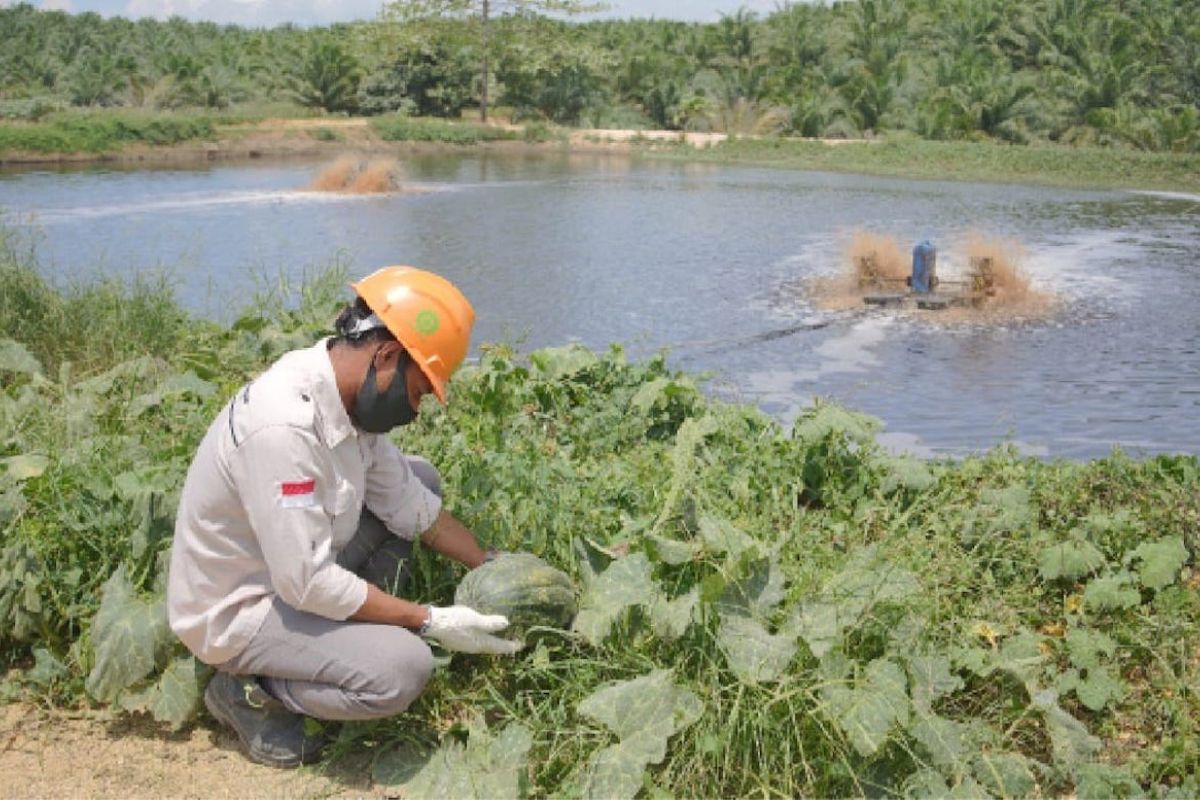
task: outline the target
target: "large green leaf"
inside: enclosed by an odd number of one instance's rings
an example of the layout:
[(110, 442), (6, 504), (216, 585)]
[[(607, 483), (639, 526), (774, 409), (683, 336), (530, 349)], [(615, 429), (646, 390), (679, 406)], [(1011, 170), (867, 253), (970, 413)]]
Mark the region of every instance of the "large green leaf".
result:
[(867, 610), (879, 603), (903, 601), (919, 592), (919, 585), (914, 575), (905, 569), (878, 558), (874, 549), (869, 549), (857, 557), (841, 571), (828, 580), (817, 597), (794, 609), (784, 629), (802, 637), (814, 655), (819, 658), (837, 644), (846, 629), (856, 624)]
[(1027, 630), (1022, 630), (1005, 639), (1001, 644), (993, 659), (994, 668), (1008, 672), (1027, 686), (1032, 686), (1041, 674), (1046, 658), (1042, 650), (1043, 636)]
[(973, 775), (986, 790), (1002, 798), (1019, 798), (1030, 794), (1036, 786), (1036, 779), (1030, 761), (1019, 753), (1001, 752), (983, 752), (976, 755), (972, 764)]
[(529, 355), (530, 364), (548, 379), (556, 381), (571, 377), (596, 364), (599, 359), (590, 349), (577, 344), (566, 345), (566, 346), (546, 348), (534, 352)]
[(841, 640), (843, 630), (857, 621), (859, 614), (854, 610), (836, 602), (818, 600), (806, 603), (796, 608), (785, 627), (786, 631), (794, 631), (804, 640), (815, 657), (820, 659), (835, 647)]
[(673, 685), (673, 671), (660, 669), (642, 677), (606, 686), (580, 701), (578, 712), (602, 724), (623, 740), (644, 730), (654, 732), (664, 739), (695, 722), (703, 711), (700, 701), (690, 690)]
[(759, 617), (767, 614), (783, 600), (785, 593), (785, 580), (782, 570), (774, 560), (769, 558), (758, 558), (745, 565), (746, 572), (744, 576), (727, 584), (718, 602), (718, 607), (723, 611)]
[(1141, 603), (1140, 593), (1132, 586), (1132, 576), (1127, 572), (1123, 571), (1117, 574), (1095, 578), (1089, 582), (1084, 591), (1083, 598), (1084, 606), (1090, 610), (1103, 612), (1121, 610), (1135, 607)]
[(1108, 668), (1100, 666), (1095, 666), (1083, 670), (1071, 669), (1060, 675), (1056, 683), (1057, 690), (1065, 694), (1073, 691), (1082, 703), (1093, 712), (1103, 710), (1106, 706), (1123, 698), (1126, 692), (1126, 685), (1118, 678), (1114, 677)]
[(1064, 641), (1071, 663), (1077, 667), (1086, 669), (1099, 666), (1107, 659), (1111, 658), (1116, 650), (1116, 642), (1109, 636), (1101, 632), (1079, 627), (1074, 627), (1067, 631), (1064, 637)]
[(138, 692), (125, 694), (121, 698), (121, 707), (131, 711), (149, 711), (157, 721), (169, 723), (172, 729), (176, 731), (193, 718), (200, 705), (203, 682), (210, 672), (209, 668), (191, 656), (174, 658), (155, 683)]
[(1026, 530), (1035, 520), (1035, 511), (1031, 503), (1031, 493), (1025, 486), (1014, 485), (1001, 489), (983, 489), (980, 494), (980, 503), (965, 517), (962, 535), (965, 544), (972, 545), (985, 538), (995, 535)]
[(0, 490), (0, 526), (5, 525), (12, 519), (25, 511), (28, 507), (28, 502), (19, 486), (11, 486)]
[(730, 668), (741, 681), (753, 684), (775, 680), (785, 672), (796, 651), (796, 638), (794, 634), (783, 633), (773, 636), (759, 623), (750, 617), (738, 614), (721, 613), (717, 640)]
[(659, 590), (651, 575), (651, 565), (644, 553), (633, 553), (612, 563), (589, 584), (580, 600), (579, 610), (573, 623), (573, 629), (580, 634), (592, 645), (599, 645), (607, 636), (616, 618), (627, 608), (634, 605), (650, 605), (658, 595)]
[(909, 457), (882, 457), (877, 462), (884, 470), (884, 475), (879, 489), (885, 494), (892, 494), (901, 489), (917, 492), (925, 491), (936, 483), (936, 479), (926, 463), (915, 458)]
[(386, 753), (377, 760), (372, 773), (375, 782), (385, 786), (400, 787), (406, 800), (506, 800), (523, 796), (523, 783), (532, 736), (528, 729), (518, 723), (511, 723), (494, 736), (478, 720), (469, 727), (469, 736), (465, 745), (453, 739), (447, 739), (433, 754), (424, 754), (411, 745)]
[(582, 789), (582, 796), (588, 800), (633, 800), (642, 788), (647, 761), (641, 756), (642, 744), (629, 742), (620, 742), (597, 751), (589, 760), (584, 773)]
[(21, 343), (8, 338), (0, 338), (0, 371), (4, 371), (30, 375), (44, 375), (43, 367), (34, 355)]
[(1059, 706), (1057, 694), (1052, 690), (1044, 690), (1034, 694), (1033, 699), (1034, 706), (1040, 709), (1049, 735), (1057, 764), (1070, 770), (1088, 761), (1100, 750), (1101, 744), (1099, 739), (1089, 733), (1085, 725)]
[(1059, 543), (1043, 550), (1039, 559), (1039, 573), (1044, 580), (1074, 580), (1100, 569), (1106, 562), (1105, 555), (1089, 542), (1080, 540)]
[(874, 441), (875, 433), (883, 427), (882, 422), (877, 418), (864, 414), (849, 411), (839, 406), (828, 403), (817, 403), (813, 408), (796, 421), (793, 427), (793, 437), (799, 441), (811, 444), (816, 443), (830, 436), (844, 435), (851, 440), (863, 444)]
[(911, 695), (914, 708), (924, 711), (930, 710), (934, 701), (943, 696), (962, 688), (964, 684), (961, 678), (951, 672), (951, 662), (948, 657), (941, 655), (930, 655), (926, 656), (914, 656), (907, 659), (908, 671), (911, 683)]
[(988, 793), (969, 775), (959, 775), (959, 780), (952, 785), (948, 785), (946, 780), (937, 770), (926, 768), (915, 773), (903, 783), (903, 796), (915, 800), (944, 800), (948, 798), (955, 800), (981, 800), (989, 797)]
[(87, 691), (97, 700), (112, 701), (124, 690), (140, 682), (154, 670), (157, 656), (173, 639), (167, 623), (165, 600), (161, 596), (146, 600), (137, 596), (122, 566), (116, 570), (103, 587), (101, 605), (91, 629), (91, 641), (95, 651), (95, 663), (86, 681)]
[(1075, 668), (1064, 673), (1057, 682), (1058, 690), (1064, 693), (1074, 691), (1082, 703), (1093, 711), (1100, 711), (1111, 702), (1117, 701), (1124, 696), (1126, 688), (1124, 683), (1112, 675), (1108, 665), (1116, 650), (1116, 642), (1102, 632), (1076, 627), (1068, 631), (1064, 639), (1068, 655)]
[(822, 688), (821, 695), (827, 713), (839, 726), (860, 755), (866, 757), (875, 754), (883, 745), (894, 726), (908, 726), (910, 705), (904, 672), (896, 662), (885, 659), (876, 659), (867, 665), (865, 676), (853, 687), (835, 685)]
[(693, 613), (699, 601), (699, 589), (694, 587), (686, 594), (668, 601), (661, 593), (656, 595), (650, 606), (651, 621), (656, 635), (666, 641), (673, 641), (683, 635), (687, 627), (691, 623)]
[(699, 521), (700, 537), (706, 547), (710, 552), (727, 555), (731, 559), (736, 560), (744, 553), (748, 551), (758, 552), (761, 548), (760, 543), (728, 521), (705, 515)]
[(11, 478), (17, 481), (22, 481), (40, 477), (48, 467), (50, 463), (49, 458), (43, 455), (30, 453), (0, 458), (0, 468)]
[(1131, 554), (1131, 558), (1141, 562), (1137, 570), (1139, 579), (1144, 587), (1154, 590), (1160, 590), (1174, 583), (1180, 570), (1187, 561), (1189, 555), (1181, 536), (1165, 537), (1155, 542), (1146, 542), (1138, 546)]
[(642, 786), (645, 765), (660, 763), (665, 757), (669, 738), (698, 720), (703, 712), (703, 704), (690, 690), (674, 685), (671, 670), (656, 670), (649, 675), (605, 687), (590, 695), (578, 704), (579, 713), (601, 723), (620, 738), (619, 744), (603, 748), (594, 754), (584, 770), (582, 792), (586, 798), (633, 798)]
[[(97, 396), (106, 394), (116, 387), (138, 386), (161, 369), (161, 363), (150, 356), (143, 356), (119, 363), (105, 372), (88, 378), (76, 384), (74, 388), (79, 395), (86, 396)], [(78, 400), (79, 396), (75, 396), (74, 400)]]
[(933, 765), (947, 770), (954, 774), (966, 771), (968, 758), (973, 753), (968, 736), (970, 726), (964, 723), (944, 718), (931, 713), (923, 713), (910, 725), (909, 732), (924, 749)]
[(1075, 794), (1079, 800), (1111, 800), (1115, 798), (1138, 798), (1147, 796), (1128, 768), (1104, 764), (1091, 763), (1080, 766), (1076, 771)]
[(33, 667), (25, 673), (24, 680), (34, 685), (45, 688), (70, 675), (70, 669), (60, 659), (44, 647), (39, 647), (34, 650), (35, 663)]
[(695, 560), (702, 553), (702, 543), (695, 540), (679, 541), (654, 533), (648, 533), (647, 538), (652, 544), (654, 553), (662, 563), (674, 566)]
[(210, 397), (216, 393), (217, 386), (197, 376), (192, 370), (186, 372), (169, 376), (153, 391), (140, 395), (133, 400), (128, 409), (131, 416), (137, 416), (149, 409), (160, 406), (167, 399), (189, 395), (202, 399)]
[(648, 414), (660, 398), (664, 396), (666, 388), (673, 383), (670, 379), (660, 377), (642, 384), (634, 394), (630, 401), (630, 406), (635, 409), (643, 416)]

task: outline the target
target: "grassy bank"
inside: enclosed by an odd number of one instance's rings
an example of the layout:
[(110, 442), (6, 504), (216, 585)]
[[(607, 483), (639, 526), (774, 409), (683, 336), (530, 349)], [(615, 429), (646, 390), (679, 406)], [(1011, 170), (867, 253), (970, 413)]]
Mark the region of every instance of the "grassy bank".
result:
[(68, 110), (49, 113), (36, 120), (0, 120), (0, 158), (20, 153), (51, 154), (100, 154), (116, 152), (130, 145), (145, 145), (162, 147), (201, 140), (212, 140), (235, 134), (240, 127), (274, 117), (301, 118), (309, 116), (309, 112), (288, 104), (244, 106), (224, 111), (204, 110), (188, 111)]
[(474, 123), (425, 118), (414, 118), (401, 115), (388, 115), (371, 119), (370, 124), (382, 140), (394, 142), (437, 142), (453, 144), (470, 145), (491, 141), (515, 140), (521, 138), (521, 131)]
[[(735, 138), (708, 148), (696, 148), (671, 142), (633, 139), (631, 143), (586, 142), (584, 148), (641, 153), (655, 158), (841, 172), (924, 179), (1001, 182), (1102, 189), (1136, 188), (1200, 193), (1200, 155), (1144, 152), (1129, 149), (1072, 147), (1048, 145), (1016, 146), (982, 142), (938, 142), (907, 138), (887, 138), (872, 142), (850, 141), (838, 144), (783, 138)], [(344, 144), (350, 148), (392, 143), (442, 143), (469, 146), (514, 140), (563, 146), (568, 130), (536, 122), (517, 129), (460, 121), (390, 115), (375, 117), (349, 128), (345, 119), (304, 119), (304, 110), (288, 107), (250, 107), (223, 112), (142, 113), (125, 111), (57, 112), (38, 122), (0, 122), (0, 160), (20, 160), (21, 153), (47, 157), (57, 154), (117, 154), (131, 145), (166, 147), (204, 141), (220, 146), (259, 136), (252, 148), (256, 154), (295, 152), (297, 137), (316, 143)], [(232, 148), (229, 155), (236, 156), (243, 150)]]
[(831, 145), (820, 142), (788, 139), (752, 139), (738, 138), (704, 150), (677, 147), (655, 155), (695, 161), (855, 173), (910, 178), (1013, 183), (1099, 189), (1142, 189), (1200, 192), (1200, 155), (1144, 152), (1131, 149), (1057, 146), (1048, 144), (1020, 146), (980, 142), (935, 142), (912, 138), (886, 139), (875, 142), (850, 141)]
[[(804, 409), (790, 432), (757, 410), (709, 400), (694, 379), (656, 359), (630, 364), (617, 348), (601, 354), (570, 346), (524, 354), (493, 346), (455, 378), (449, 407), (430, 406), (396, 438), (404, 449), (433, 458), (443, 473), (450, 507), (491, 546), (537, 553), (571, 574), (582, 596), (573, 632), (546, 631), (516, 659), (455, 656), (437, 672), (426, 694), (401, 718), (340, 727), (333, 754), (373, 751), (375, 781), (404, 787), (406, 797), (861, 796), (1195, 796), (1200, 790), (1200, 599), (1194, 561), (1200, 528), (1200, 463), (1194, 457), (1109, 458), (1083, 463), (1037, 461), (1004, 449), (958, 462), (921, 462), (889, 456), (874, 443), (875, 420), (826, 403)], [(38, 275), (36, 259), (9, 239), (0, 250), (0, 537), (0, 653), (11, 672), (2, 692), (54, 704), (106, 702), (177, 725), (193, 724), (206, 671), (188, 658), (165, 630), (161, 596), (178, 488), (199, 438), (230, 393), (287, 349), (310, 342), (324, 330), (342, 297), (336, 273), (305, 287), (298, 306), (263, 302), (228, 328), (187, 318), (156, 283), (50, 287)], [(409, 597), (449, 603), (460, 571), (421, 552)], [(158, 309), (141, 324), (125, 307)], [(91, 303), (98, 308), (84, 324), (73, 311)], [(101, 347), (69, 338), (82, 326)]]

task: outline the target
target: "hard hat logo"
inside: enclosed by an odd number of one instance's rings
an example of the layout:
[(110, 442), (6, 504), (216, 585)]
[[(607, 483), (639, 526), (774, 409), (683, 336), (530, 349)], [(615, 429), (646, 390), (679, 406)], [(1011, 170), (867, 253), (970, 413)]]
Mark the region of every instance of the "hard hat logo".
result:
[(418, 313), (415, 319), (415, 327), (418, 333), (424, 336), (428, 336), (436, 333), (440, 326), (440, 321), (436, 313), (429, 309), (424, 309)]

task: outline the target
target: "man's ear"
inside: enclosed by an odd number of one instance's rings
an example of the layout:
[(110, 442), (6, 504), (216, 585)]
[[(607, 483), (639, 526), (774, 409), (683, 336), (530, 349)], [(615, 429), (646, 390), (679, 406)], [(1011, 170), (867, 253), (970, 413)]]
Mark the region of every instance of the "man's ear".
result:
[(384, 343), (377, 352), (377, 358), (380, 358), (379, 366), (393, 367), (397, 365), (401, 354), (405, 352), (403, 346), (397, 341), (391, 340)]

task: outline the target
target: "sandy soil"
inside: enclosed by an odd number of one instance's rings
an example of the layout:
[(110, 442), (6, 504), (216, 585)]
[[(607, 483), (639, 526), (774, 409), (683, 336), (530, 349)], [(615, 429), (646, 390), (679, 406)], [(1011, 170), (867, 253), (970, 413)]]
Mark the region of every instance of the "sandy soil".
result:
[(132, 800), (142, 798), (380, 798), (397, 796), (371, 784), (368, 759), (348, 760), (321, 769), (279, 770), (254, 764), (240, 754), (235, 736), (209, 722), (191, 726), (174, 735), (142, 717), (115, 717), (105, 712), (48, 711), (20, 704), (5, 705), (0, 716), (0, 798), (91, 798)]

